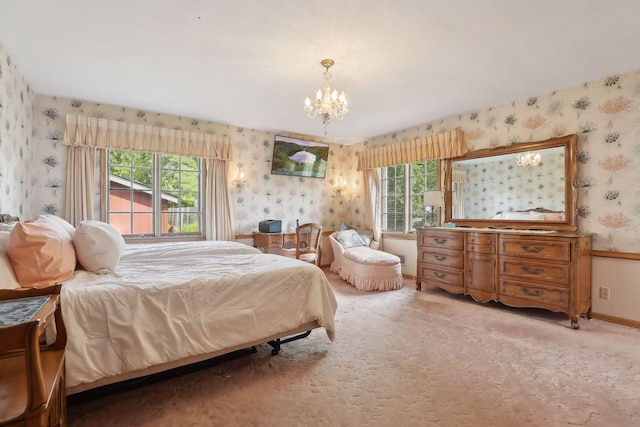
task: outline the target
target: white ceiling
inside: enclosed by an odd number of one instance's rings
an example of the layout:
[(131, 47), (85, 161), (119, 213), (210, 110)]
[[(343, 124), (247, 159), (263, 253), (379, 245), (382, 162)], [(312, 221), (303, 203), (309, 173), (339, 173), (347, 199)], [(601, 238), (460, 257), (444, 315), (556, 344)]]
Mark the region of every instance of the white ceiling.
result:
[(320, 119), (307, 119), (302, 107), (305, 96), (311, 97), (322, 82), (321, 58), (334, 58), (332, 87), (346, 92), (351, 110), (343, 121), (331, 121), (326, 139), (346, 143), (509, 102), (640, 68), (640, 0), (631, 0), (289, 0), (102, 0), (1, 0), (0, 5), (0, 41), (35, 93), (80, 99), (226, 123), (240, 127), (324, 137)]

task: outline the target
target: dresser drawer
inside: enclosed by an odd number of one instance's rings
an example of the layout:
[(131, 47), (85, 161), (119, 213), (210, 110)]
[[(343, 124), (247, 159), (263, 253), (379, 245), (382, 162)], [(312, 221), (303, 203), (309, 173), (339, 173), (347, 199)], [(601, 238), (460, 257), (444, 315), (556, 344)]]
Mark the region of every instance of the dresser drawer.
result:
[(500, 300), (507, 304), (518, 305), (516, 301), (511, 301), (511, 298), (532, 302), (531, 306), (538, 306), (542, 307), (549, 306), (560, 308), (567, 308), (569, 304), (570, 290), (567, 288), (557, 288), (549, 286), (539, 285), (502, 278), (501, 277), (499, 290), (500, 296)]
[(491, 234), (485, 233), (468, 233), (467, 238), (467, 244), (478, 245), (491, 245), (491, 246), (495, 245), (496, 235), (492, 233)]
[(467, 243), (467, 252), (493, 254), (495, 253), (495, 248), (492, 244), (491, 246), (487, 245), (471, 244)]
[(463, 253), (458, 251), (450, 251), (444, 250), (436, 251), (422, 250), (418, 252), (418, 263), (427, 263), (436, 266), (443, 266), (449, 268), (457, 268), (462, 269), (464, 257)]
[(462, 270), (450, 270), (442, 268), (435, 268), (432, 266), (418, 264), (419, 276), (423, 282), (432, 283), (443, 288), (456, 287), (463, 291), (463, 275)]
[(539, 262), (534, 259), (520, 258), (513, 258), (501, 257), (499, 271), (502, 274), (524, 278), (528, 280), (545, 281), (553, 282), (555, 284), (568, 286), (570, 279), (570, 265), (567, 263), (561, 263)]
[(537, 240), (529, 239), (525, 240), (516, 238), (512, 236), (500, 238), (499, 250), (500, 254), (508, 256), (558, 260), (559, 261), (571, 261), (571, 243), (568, 241), (555, 241)]
[(418, 231), (417, 242), (418, 248), (426, 247), (435, 248), (442, 248), (462, 251), (464, 244), (464, 234), (460, 232), (451, 232), (431, 231), (420, 229)]

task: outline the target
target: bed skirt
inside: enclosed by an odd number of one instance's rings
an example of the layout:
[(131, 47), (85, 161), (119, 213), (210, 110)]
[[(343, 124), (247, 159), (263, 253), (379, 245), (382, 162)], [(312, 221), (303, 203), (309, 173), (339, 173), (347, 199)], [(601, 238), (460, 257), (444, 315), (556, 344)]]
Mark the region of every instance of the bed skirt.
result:
[(144, 369), (128, 372), (118, 375), (102, 378), (90, 383), (84, 383), (74, 386), (66, 388), (66, 394), (70, 395), (115, 383), (142, 377), (166, 371), (172, 369), (204, 361), (209, 359), (268, 342), (276, 339), (290, 336), (321, 327), (315, 320), (291, 330), (287, 331), (268, 337), (227, 348), (210, 353), (192, 356), (178, 360), (149, 367)]
[(346, 281), (358, 289), (365, 291), (384, 291), (401, 289), (403, 285), (403, 281), (400, 264), (390, 265), (381, 265), (361, 264), (345, 259), (349, 266), (343, 266), (335, 262), (331, 264), (330, 271), (338, 274), (340, 278)]

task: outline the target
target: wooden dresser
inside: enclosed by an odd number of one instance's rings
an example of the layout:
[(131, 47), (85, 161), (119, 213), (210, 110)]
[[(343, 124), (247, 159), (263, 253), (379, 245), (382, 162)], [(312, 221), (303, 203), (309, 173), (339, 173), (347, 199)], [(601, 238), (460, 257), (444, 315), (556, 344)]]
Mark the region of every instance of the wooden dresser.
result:
[(467, 228), (446, 228), (437, 227), (419, 229), (417, 235), (417, 289), (421, 290), (422, 282), (432, 284), (450, 292), (470, 295), (478, 302), (497, 301), (513, 307), (536, 307), (569, 314), (572, 328), (578, 329), (581, 314), (591, 315), (591, 236), (569, 232), (540, 233), (533, 231), (511, 231)]

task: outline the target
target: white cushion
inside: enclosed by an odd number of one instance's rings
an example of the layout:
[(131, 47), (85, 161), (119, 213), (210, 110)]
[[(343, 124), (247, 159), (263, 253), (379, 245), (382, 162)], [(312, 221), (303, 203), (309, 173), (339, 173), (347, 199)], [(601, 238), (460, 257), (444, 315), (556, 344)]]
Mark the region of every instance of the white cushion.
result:
[(399, 264), (402, 260), (397, 256), (383, 251), (372, 249), (366, 246), (357, 246), (348, 249), (344, 253), (345, 257), (361, 264), (372, 265), (392, 265)]
[(39, 215), (31, 221), (46, 220), (55, 223), (59, 225), (68, 233), (71, 238), (73, 238), (75, 230), (75, 227), (68, 222), (62, 218), (55, 215), (45, 214), (41, 214), (43, 215)]
[(563, 221), (565, 220), (565, 216), (563, 212), (556, 212), (552, 213), (545, 213), (543, 218), (547, 221)]
[(361, 237), (367, 246), (370, 246), (373, 239), (373, 231), (367, 230), (365, 231), (359, 232), (360, 237)]
[(125, 246), (125, 241), (119, 232), (112, 226), (106, 223), (98, 221), (82, 221), (76, 229), (73, 239), (78, 259), (83, 268), (88, 271), (100, 274), (106, 274), (113, 271), (116, 267), (119, 261)]
[(531, 211), (527, 211), (523, 212), (504, 212), (504, 219), (509, 220), (520, 220), (539, 221), (544, 220), (544, 213), (535, 212)]
[(0, 231), (12, 231), (15, 226), (18, 222), (12, 222), (8, 223), (0, 223)]
[(334, 237), (341, 245), (345, 249), (356, 246), (368, 246), (365, 242), (355, 229), (349, 229), (343, 231), (335, 232)]

